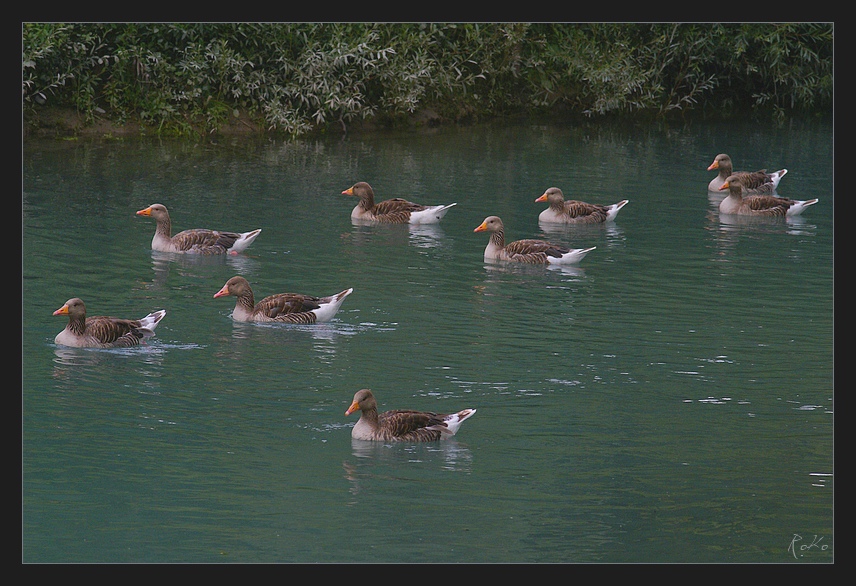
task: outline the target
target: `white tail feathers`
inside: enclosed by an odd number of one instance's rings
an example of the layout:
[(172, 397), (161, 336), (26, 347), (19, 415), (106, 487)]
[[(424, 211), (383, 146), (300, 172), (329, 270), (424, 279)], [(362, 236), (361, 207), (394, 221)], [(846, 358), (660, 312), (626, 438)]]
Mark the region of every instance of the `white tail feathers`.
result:
[(249, 247), (262, 230), (260, 228), (249, 232), (242, 233), (239, 239), (235, 241), (229, 252), (234, 253), (239, 253)]
[(588, 253), (596, 249), (596, 246), (584, 249), (573, 249), (563, 255), (559, 258), (550, 256), (547, 257), (548, 262), (552, 264), (573, 264), (578, 263), (583, 260)]
[(801, 214), (806, 208), (817, 203), (818, 203), (819, 199), (815, 198), (810, 200), (798, 201), (787, 210), (786, 215), (789, 216), (797, 216)]
[(447, 205), (441, 205), (428, 207), (427, 209), (415, 212), (411, 212), (409, 223), (412, 224), (426, 224), (439, 222), (446, 214), (450, 208), (456, 205), (456, 203), (452, 203)]
[(353, 292), (353, 288), (349, 288), (337, 294), (322, 299), (319, 308), (312, 310), (316, 317), (316, 322), (325, 322), (331, 320), (337, 312), (347, 296)]
[(445, 434), (455, 435), (463, 422), (476, 413), (476, 409), (465, 409), (453, 414), (447, 415), (444, 420), (446, 427), (438, 426), (438, 430)]
[(625, 199), (613, 205), (609, 206), (609, 210), (607, 214), (607, 220), (605, 221), (610, 221), (614, 220), (618, 213), (629, 201)]
[(149, 314), (143, 318), (139, 320), (141, 325), (139, 329), (142, 333), (144, 338), (148, 338), (154, 336), (154, 331), (156, 327), (166, 314), (166, 310), (159, 310)]
[(770, 178), (773, 185), (775, 189), (781, 180), (784, 176), (788, 172), (787, 169), (782, 169), (770, 174)]

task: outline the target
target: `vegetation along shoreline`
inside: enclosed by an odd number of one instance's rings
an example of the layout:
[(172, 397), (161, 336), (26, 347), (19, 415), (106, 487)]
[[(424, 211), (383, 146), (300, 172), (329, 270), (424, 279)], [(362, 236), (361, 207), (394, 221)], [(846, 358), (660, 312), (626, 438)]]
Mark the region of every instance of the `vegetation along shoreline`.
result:
[(533, 116), (581, 120), (630, 117), (635, 120), (753, 117), (763, 122), (783, 122), (790, 118), (830, 115), (833, 97), (833, 23), (61, 23), (24, 23), (22, 27), (22, 123), (24, 136), (202, 136), (218, 134), (271, 134), (287, 137), (382, 128), (429, 128), (451, 124), (468, 124)]

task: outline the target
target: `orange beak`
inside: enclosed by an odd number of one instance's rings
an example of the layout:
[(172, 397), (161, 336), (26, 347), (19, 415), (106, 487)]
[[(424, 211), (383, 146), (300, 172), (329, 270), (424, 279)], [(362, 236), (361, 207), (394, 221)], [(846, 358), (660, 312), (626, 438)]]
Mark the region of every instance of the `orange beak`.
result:
[(214, 294), (213, 298), (216, 298), (229, 295), (228, 289), (227, 285), (224, 285), (218, 292)]
[(341, 194), (346, 195), (354, 195), (353, 190), (353, 188), (349, 188), (341, 192)]
[(483, 222), (482, 223), (472, 231), (476, 232), (485, 231), (487, 228), (486, 224), (487, 223)]
[(345, 414), (347, 416), (359, 409), (359, 405), (355, 400), (346, 411)]
[(151, 216), (151, 208), (149, 207), (144, 209), (143, 209), (136, 212), (136, 215), (141, 216)]
[(69, 313), (69, 309), (67, 304), (64, 304), (63, 306), (55, 311), (51, 314), (55, 316), (60, 315), (65, 315)]
[(536, 202), (540, 202), (547, 201), (547, 197), (546, 193), (544, 194), (543, 194), (534, 201)]
[(714, 160), (714, 162), (709, 166), (707, 170), (709, 171), (718, 169), (719, 165), (718, 166), (718, 161)]
[(727, 181), (718, 189), (721, 190), (729, 189), (730, 186), (728, 182)]

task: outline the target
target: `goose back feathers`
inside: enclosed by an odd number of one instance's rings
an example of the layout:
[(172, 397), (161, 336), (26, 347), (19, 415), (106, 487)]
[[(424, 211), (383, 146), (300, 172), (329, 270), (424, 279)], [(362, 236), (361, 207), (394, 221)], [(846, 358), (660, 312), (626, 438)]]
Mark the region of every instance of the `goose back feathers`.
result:
[(204, 229), (189, 229), (172, 236), (171, 231), (171, 221), (167, 208), (161, 204), (152, 204), (147, 208), (137, 211), (135, 215), (155, 218), (156, 228), (152, 243), (152, 250), (164, 252), (185, 253), (211, 255), (222, 254), (237, 254), (247, 248), (255, 239), (262, 230), (258, 229), (248, 232), (242, 233)]
[(310, 324), (329, 321), (337, 312), (347, 296), (353, 292), (352, 287), (332, 296), (319, 297), (297, 293), (283, 293), (271, 295), (255, 304), (253, 292), (247, 280), (239, 275), (227, 280), (225, 285), (214, 295), (214, 298), (232, 295), (238, 298), (232, 316), (234, 320), (244, 322), (273, 322), (297, 324)]
[(526, 239), (505, 243), (504, 226), (501, 219), (497, 216), (489, 216), (480, 225), (475, 228), (474, 232), (488, 231), (492, 234), (484, 252), (485, 261), (498, 260), (520, 262), (532, 264), (572, 264), (580, 262), (588, 253), (596, 248), (574, 249), (542, 240), (534, 239)]
[(539, 214), (539, 221), (543, 222), (573, 224), (592, 224), (613, 221), (621, 208), (628, 203), (626, 199), (611, 205), (593, 204), (575, 200), (565, 200), (562, 190), (556, 187), (550, 187), (534, 202), (548, 202), (550, 206)]
[(79, 298), (71, 298), (61, 307), (53, 312), (54, 316), (67, 315), (69, 319), (68, 325), (55, 337), (55, 344), (73, 347), (100, 348), (116, 348), (137, 346), (154, 335), (156, 327), (166, 314), (165, 310), (159, 310), (149, 314), (141, 319), (126, 319), (104, 316), (86, 317), (85, 303)]
[(369, 389), (362, 389), (355, 394), (351, 403), (345, 413), (346, 417), (359, 409), (360, 418), (353, 428), (351, 434), (354, 439), (391, 442), (427, 442), (447, 439), (456, 434), (462, 423), (476, 413), (476, 409), (465, 409), (453, 414), (441, 414), (427, 411), (407, 410), (394, 410), (378, 413), (377, 401)]
[(369, 221), (381, 223), (418, 224), (427, 224), (438, 223), (455, 203), (444, 205), (424, 205), (415, 203), (402, 198), (392, 198), (375, 204), (373, 189), (367, 182), (359, 182), (342, 192), (342, 195), (354, 196), (359, 198), (359, 202), (352, 211), (351, 216), (353, 220)]

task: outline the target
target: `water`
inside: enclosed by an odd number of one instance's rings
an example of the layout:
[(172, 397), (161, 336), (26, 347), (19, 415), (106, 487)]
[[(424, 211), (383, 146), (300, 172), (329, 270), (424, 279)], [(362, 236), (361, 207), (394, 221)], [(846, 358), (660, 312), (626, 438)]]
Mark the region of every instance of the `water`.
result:
[[(833, 561), (833, 200), (832, 125), (816, 121), (773, 128), (740, 123), (670, 126), (565, 126), (533, 123), (297, 141), (236, 138), (195, 145), (154, 141), (25, 141), (23, 154), (22, 379), (22, 561), (27, 562), (520, 562), (531, 563), (700, 562), (827, 563)], [(788, 167), (779, 191), (790, 198), (821, 198), (801, 219), (729, 222), (718, 215), (706, 168), (718, 152), (729, 152), (739, 169)], [(373, 388), (381, 407), (449, 411), (478, 408), (453, 441), (440, 444), (364, 445), (349, 438), (356, 416), (343, 413), (359, 388)], [(258, 298), (284, 290), (324, 295), (355, 288), (332, 322), (309, 327), (236, 324), (229, 318), (234, 298), (212, 299), (226, 280), (239, 273), (249, 280)], [(72, 296), (84, 298), (89, 312), (137, 318), (162, 307), (168, 312), (148, 347), (120, 350), (75, 350), (53, 345), (66, 320), (50, 314)], [(187, 258), (151, 252), (154, 224), (133, 212), (157, 201), (169, 206), (175, 230), (198, 227), (263, 231), (246, 254), (227, 258)], [(488, 236), (472, 231), (489, 214), (502, 216), (509, 239), (540, 237), (596, 249), (575, 269), (486, 264), (481, 257)], [(360, 179), (372, 183), (378, 200), (401, 195), (423, 203), (458, 203), (436, 227), (353, 226), (348, 215), (355, 202), (339, 193)], [(603, 203), (630, 199), (613, 225), (542, 229), (534, 199), (554, 184), (570, 197)]]

